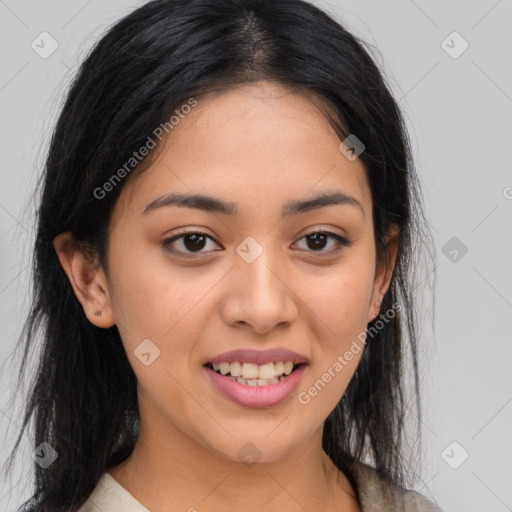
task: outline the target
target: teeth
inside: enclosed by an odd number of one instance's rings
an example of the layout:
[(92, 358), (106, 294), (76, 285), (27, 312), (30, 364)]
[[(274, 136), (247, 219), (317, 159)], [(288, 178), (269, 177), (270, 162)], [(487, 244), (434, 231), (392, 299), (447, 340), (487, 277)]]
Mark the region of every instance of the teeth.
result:
[(249, 363), (243, 363), (242, 366), (242, 376), (247, 379), (256, 379), (258, 376), (258, 366), (257, 364)]
[(219, 365), (219, 369), (222, 375), (226, 375), (230, 370), (230, 364), (226, 362), (221, 362)]
[(242, 364), (239, 362), (234, 362), (229, 365), (229, 369), (231, 376), (236, 377), (241, 377), (242, 375)]
[(226, 362), (216, 363), (212, 364), (214, 371), (220, 371), (221, 374), (233, 377), (237, 381), (251, 386), (258, 385), (268, 385), (268, 383), (277, 383), (292, 372), (294, 365), (293, 361), (278, 361), (278, 362), (259, 365), (253, 363), (239, 362), (230, 363)]
[(288, 362), (284, 362), (284, 373), (285, 375), (289, 375), (292, 371), (293, 367), (293, 362), (287, 361)]
[(276, 377), (274, 377), (274, 378), (266, 380), (258, 379), (258, 385), (262, 386), (266, 385), (270, 385), (277, 384), (279, 381), (280, 380)]
[(265, 380), (271, 379), (275, 377), (275, 367), (274, 363), (267, 363), (269, 364), (262, 365), (258, 367), (258, 375), (259, 379), (267, 379)]
[(280, 382), (284, 377), (284, 376), (279, 377), (281, 378), (276, 377), (269, 379), (245, 379), (242, 377), (233, 378), (235, 377), (228, 376), (228, 378), (237, 381), (238, 383), (250, 386), (266, 386), (276, 384)]

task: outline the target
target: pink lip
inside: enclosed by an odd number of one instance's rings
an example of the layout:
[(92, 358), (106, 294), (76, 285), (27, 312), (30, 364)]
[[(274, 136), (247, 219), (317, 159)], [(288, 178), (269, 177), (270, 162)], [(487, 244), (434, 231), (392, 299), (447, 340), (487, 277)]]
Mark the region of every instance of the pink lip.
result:
[(284, 401), (295, 391), (298, 386), (306, 366), (304, 363), (279, 383), (265, 386), (250, 386), (242, 384), (223, 375), (217, 373), (208, 367), (203, 367), (204, 370), (220, 392), (229, 399), (235, 403), (242, 406), (254, 408), (265, 408), (274, 406)]
[(260, 351), (249, 349), (242, 349), (226, 352), (216, 356), (204, 362), (206, 363), (217, 363), (226, 362), (230, 363), (235, 362), (244, 362), (262, 365), (272, 362), (287, 361), (292, 361), (294, 364), (307, 363), (308, 359), (300, 354), (285, 349), (277, 348)]

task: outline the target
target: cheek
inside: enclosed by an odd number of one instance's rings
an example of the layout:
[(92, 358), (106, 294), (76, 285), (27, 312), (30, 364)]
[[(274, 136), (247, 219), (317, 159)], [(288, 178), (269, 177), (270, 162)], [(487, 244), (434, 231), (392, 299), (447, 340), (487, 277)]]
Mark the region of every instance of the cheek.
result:
[[(164, 341), (186, 324), (190, 315), (194, 313), (197, 305), (202, 301), (212, 276), (205, 275), (201, 277), (197, 277), (197, 269), (173, 269), (166, 258), (153, 249), (152, 251), (133, 251), (127, 256), (120, 255), (111, 257), (116, 263), (112, 279), (112, 302), (116, 321), (132, 338), (139, 339), (149, 338)], [(194, 271), (196, 277), (191, 276)]]
[(319, 322), (323, 323), (325, 327), (322, 338), (331, 341), (342, 341), (355, 334), (362, 329), (366, 328), (368, 313), (370, 306), (373, 281), (373, 267), (363, 262), (358, 262), (345, 266), (332, 273), (322, 281), (308, 282), (309, 286), (303, 293), (308, 297), (308, 304)]
[(310, 376), (298, 397), (299, 403), (310, 408), (305, 410), (315, 411), (315, 417), (324, 419), (336, 405), (345, 391), (357, 368), (364, 348), (364, 334), (366, 330), (374, 277), (374, 262), (371, 257), (371, 245), (367, 250), (350, 256), (336, 271), (330, 272), (328, 279), (307, 281), (310, 285), (308, 303), (311, 307), (317, 328), (317, 338), (320, 342), (312, 347), (315, 363), (311, 368)]

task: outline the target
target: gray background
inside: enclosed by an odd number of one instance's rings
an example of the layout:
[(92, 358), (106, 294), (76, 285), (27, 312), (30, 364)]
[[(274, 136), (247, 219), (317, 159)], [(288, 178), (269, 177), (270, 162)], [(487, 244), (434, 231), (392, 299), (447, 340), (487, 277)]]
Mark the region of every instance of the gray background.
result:
[[(431, 290), (427, 285), (423, 327), (424, 457), (417, 489), (438, 501), (445, 511), (473, 511), (502, 512), (512, 509), (512, 428), (511, 316), (512, 310), (511, 261), (512, 230), (511, 117), (512, 109), (512, 1), (444, 1), (408, 0), (390, 1), (332, 0), (316, 3), (335, 15), (348, 29), (375, 47), (375, 55), (406, 115), (424, 193), (426, 209), (437, 252), (437, 274), (434, 323), (432, 328)], [(142, 3), (117, 0), (63, 1), (0, 0), (1, 51), (0, 100), (2, 165), (0, 172), (0, 327), (1, 331), (0, 426), (1, 463), (9, 452), (20, 422), (20, 398), (10, 401), (16, 359), (11, 357), (29, 301), (28, 284), (30, 253), (33, 236), (34, 206), (30, 196), (43, 161), (48, 139), (66, 89), (82, 57), (109, 25)], [(30, 469), (32, 464), (30, 447), (24, 443), (13, 478), (0, 483), (0, 510), (11, 511), (28, 495)], [(56, 51), (44, 60), (30, 45), (45, 30), (59, 43)], [(456, 30), (470, 46), (454, 59), (445, 50), (458, 54), (464, 42), (449, 34)]]

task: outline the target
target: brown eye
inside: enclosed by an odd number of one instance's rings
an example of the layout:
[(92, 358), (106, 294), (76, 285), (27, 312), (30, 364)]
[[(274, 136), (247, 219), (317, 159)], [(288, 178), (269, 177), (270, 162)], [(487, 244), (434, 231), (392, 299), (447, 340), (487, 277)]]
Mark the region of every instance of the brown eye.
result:
[[(328, 253), (335, 252), (343, 247), (351, 244), (351, 241), (335, 233), (324, 231), (315, 231), (315, 232), (308, 234), (301, 238), (301, 240), (307, 240), (305, 249), (315, 252)], [(329, 244), (332, 239), (334, 242), (330, 244), (330, 250), (324, 250)]]
[[(195, 232), (190, 232), (182, 233), (164, 241), (163, 246), (166, 250), (173, 253), (185, 255), (190, 254), (205, 254), (215, 251), (214, 247), (210, 250), (202, 250), (208, 247), (208, 243), (211, 242), (218, 246), (214, 239), (205, 233)], [(351, 244), (349, 240), (335, 233), (324, 231), (315, 231), (301, 238), (300, 240), (306, 240), (306, 247), (301, 248), (307, 251), (311, 251), (321, 253), (331, 253)]]
[(202, 251), (207, 246), (209, 241), (213, 242), (216, 245), (218, 245), (210, 236), (200, 232), (186, 232), (188, 233), (183, 233), (164, 241), (163, 246), (165, 249), (171, 252), (181, 254), (191, 254), (196, 253), (201, 254), (210, 252), (212, 251)]

